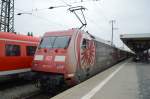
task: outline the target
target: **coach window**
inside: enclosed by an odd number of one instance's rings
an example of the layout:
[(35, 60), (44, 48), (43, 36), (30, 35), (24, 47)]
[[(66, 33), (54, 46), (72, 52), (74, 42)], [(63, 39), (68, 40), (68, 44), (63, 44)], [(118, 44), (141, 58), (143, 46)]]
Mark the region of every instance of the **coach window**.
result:
[(5, 44), (6, 51), (5, 49), (6, 56), (20, 56), (20, 46), (18, 45), (7, 44), (6, 46)]
[(27, 46), (26, 48), (26, 52), (27, 56), (34, 56), (36, 50), (36, 46)]

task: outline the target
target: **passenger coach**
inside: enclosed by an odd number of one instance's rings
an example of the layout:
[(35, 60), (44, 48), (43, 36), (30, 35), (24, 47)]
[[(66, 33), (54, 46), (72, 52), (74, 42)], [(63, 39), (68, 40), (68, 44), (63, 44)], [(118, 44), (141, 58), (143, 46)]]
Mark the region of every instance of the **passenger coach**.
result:
[(0, 77), (6, 76), (10, 76), (13, 75), (27, 72), (31, 70), (31, 66), (34, 54), (37, 46), (39, 42), (39, 38), (30, 36), (23, 35), (11, 33), (4, 32), (0, 32)]

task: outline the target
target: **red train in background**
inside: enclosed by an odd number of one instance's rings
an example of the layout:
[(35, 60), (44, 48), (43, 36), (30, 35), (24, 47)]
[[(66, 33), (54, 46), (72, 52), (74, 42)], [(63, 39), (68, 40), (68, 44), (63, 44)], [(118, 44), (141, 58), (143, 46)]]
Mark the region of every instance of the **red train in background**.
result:
[(51, 32), (47, 32), (42, 39), (36, 51), (33, 63), (32, 70), (36, 74), (37, 84), (41, 89), (50, 90), (52, 90), (59, 86), (64, 85), (71, 86), (79, 83), (107, 68), (120, 61), (127, 58), (129, 53), (123, 50), (122, 50), (110, 45), (108, 41), (105, 41), (95, 37), (90, 34), (79, 29), (70, 29), (68, 30)]
[(39, 38), (25, 35), (18, 34), (5, 32), (0, 32), (0, 77), (3, 77), (18, 74), (30, 71), (31, 70), (31, 66), (33, 58), (35, 51), (40, 39)]

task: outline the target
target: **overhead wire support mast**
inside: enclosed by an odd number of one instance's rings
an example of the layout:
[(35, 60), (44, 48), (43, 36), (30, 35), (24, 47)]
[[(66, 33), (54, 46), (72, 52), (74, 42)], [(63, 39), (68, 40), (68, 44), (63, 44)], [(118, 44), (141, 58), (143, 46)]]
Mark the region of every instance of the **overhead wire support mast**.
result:
[(114, 23), (116, 23), (116, 20), (111, 20), (110, 22), (112, 26), (112, 30), (111, 41), (111, 45), (113, 45), (114, 32), (115, 29), (118, 29), (116, 28), (114, 28)]
[(1, 5), (0, 20), (0, 31), (7, 32), (14, 32), (14, 0), (1, 0)]
[[(87, 9), (86, 8), (82, 6), (76, 6), (78, 7), (73, 7), (69, 8), (69, 11), (75, 14), (78, 19), (82, 25), (81, 26), (79, 29), (83, 29), (81, 28), (86, 27), (87, 24), (84, 13), (83, 14), (83, 10)], [(80, 9), (83, 19), (83, 21), (76, 12), (77, 11), (79, 11)]]

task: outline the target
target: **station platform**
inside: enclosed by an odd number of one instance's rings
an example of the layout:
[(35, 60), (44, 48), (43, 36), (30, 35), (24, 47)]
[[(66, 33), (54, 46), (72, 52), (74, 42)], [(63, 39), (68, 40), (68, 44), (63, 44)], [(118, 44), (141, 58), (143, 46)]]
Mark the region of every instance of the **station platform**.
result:
[(137, 63), (131, 61), (131, 60), (127, 60), (117, 64), (110, 68), (83, 82), (51, 98), (52, 99), (150, 99), (150, 64), (146, 63)]

